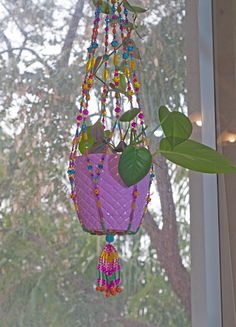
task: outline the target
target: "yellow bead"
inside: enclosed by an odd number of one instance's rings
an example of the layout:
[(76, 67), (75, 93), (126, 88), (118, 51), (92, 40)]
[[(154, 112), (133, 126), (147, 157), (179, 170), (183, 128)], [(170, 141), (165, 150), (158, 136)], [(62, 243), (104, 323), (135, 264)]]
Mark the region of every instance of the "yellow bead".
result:
[(87, 63), (86, 68), (86, 72), (89, 72), (91, 68), (91, 62), (90, 59)]
[(107, 81), (108, 79), (109, 73), (108, 69), (105, 69), (104, 72), (104, 80)]
[(86, 100), (90, 100), (90, 95), (88, 94), (86, 94)]
[(126, 66), (124, 71), (127, 78), (131, 77), (130, 76), (130, 71), (128, 67), (127, 68)]
[(130, 61), (130, 65), (132, 70), (135, 70), (136, 69), (136, 65), (135, 61), (131, 60), (133, 61)]
[(93, 68), (95, 64), (96, 60), (96, 57), (93, 57), (91, 63), (91, 67)]
[(114, 55), (114, 57), (113, 62), (115, 66), (118, 66), (119, 60), (119, 56), (118, 55)]
[(101, 208), (101, 201), (99, 199), (97, 202), (97, 207), (100, 208)]
[(120, 78), (121, 77), (117, 76), (113, 78), (113, 81), (116, 82), (120, 82)]
[(137, 87), (140, 87), (140, 83), (138, 81), (133, 84)]
[(131, 96), (134, 94), (133, 90), (129, 90), (127, 93)]
[(135, 209), (136, 204), (134, 203), (136, 202), (132, 202), (132, 206), (131, 204), (132, 209)]

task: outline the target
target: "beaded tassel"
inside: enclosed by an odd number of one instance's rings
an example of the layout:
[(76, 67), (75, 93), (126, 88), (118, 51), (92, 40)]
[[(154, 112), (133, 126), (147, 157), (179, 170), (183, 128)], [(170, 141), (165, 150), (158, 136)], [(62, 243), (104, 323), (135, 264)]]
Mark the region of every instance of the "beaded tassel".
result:
[(105, 292), (106, 297), (114, 296), (118, 293), (122, 293), (122, 288), (119, 287), (120, 283), (120, 264), (117, 251), (111, 243), (115, 240), (113, 235), (106, 235), (106, 242), (107, 242), (102, 251), (100, 257), (98, 261), (98, 267), (97, 265), (98, 273), (97, 286), (96, 290), (101, 292)]

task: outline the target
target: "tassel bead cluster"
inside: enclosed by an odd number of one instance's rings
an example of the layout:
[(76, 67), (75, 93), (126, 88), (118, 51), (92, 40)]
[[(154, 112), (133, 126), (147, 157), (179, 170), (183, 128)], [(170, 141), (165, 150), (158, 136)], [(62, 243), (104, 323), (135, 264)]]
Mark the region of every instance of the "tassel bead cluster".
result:
[(97, 268), (98, 270), (98, 275), (96, 291), (105, 292), (106, 297), (114, 296), (118, 293), (122, 293), (122, 289), (120, 286), (121, 281), (120, 280), (120, 264), (117, 251), (111, 243), (114, 239), (114, 235), (107, 235), (106, 240), (107, 242), (103, 249), (99, 259)]

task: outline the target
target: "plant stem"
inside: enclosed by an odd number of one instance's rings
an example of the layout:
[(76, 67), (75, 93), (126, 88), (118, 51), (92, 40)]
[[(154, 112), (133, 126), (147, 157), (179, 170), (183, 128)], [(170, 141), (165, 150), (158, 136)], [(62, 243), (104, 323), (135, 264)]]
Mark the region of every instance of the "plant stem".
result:
[[(123, 138), (123, 142), (124, 141), (127, 135), (130, 128), (130, 121), (127, 129)], [(131, 131), (132, 131), (132, 130), (131, 129)]]

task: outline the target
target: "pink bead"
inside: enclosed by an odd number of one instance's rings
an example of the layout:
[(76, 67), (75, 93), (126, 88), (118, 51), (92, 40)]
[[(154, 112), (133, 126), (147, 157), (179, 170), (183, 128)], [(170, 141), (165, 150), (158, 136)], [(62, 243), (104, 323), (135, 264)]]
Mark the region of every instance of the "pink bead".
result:
[(132, 122), (131, 126), (134, 128), (138, 125), (134, 122)]
[(88, 113), (89, 113), (87, 109), (84, 109), (83, 113), (84, 115), (88, 115)]
[(144, 114), (142, 113), (141, 112), (138, 116), (138, 118), (143, 119), (144, 118)]
[(119, 86), (119, 82), (115, 82), (115, 84), (114, 82), (115, 86)]
[(121, 111), (122, 110), (118, 107), (116, 107), (115, 110), (116, 113), (120, 113)]
[(77, 118), (78, 121), (80, 121), (84, 118), (80, 115), (78, 115)]

